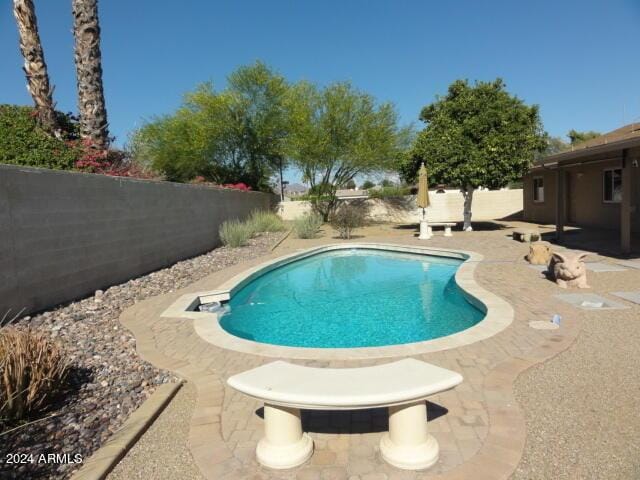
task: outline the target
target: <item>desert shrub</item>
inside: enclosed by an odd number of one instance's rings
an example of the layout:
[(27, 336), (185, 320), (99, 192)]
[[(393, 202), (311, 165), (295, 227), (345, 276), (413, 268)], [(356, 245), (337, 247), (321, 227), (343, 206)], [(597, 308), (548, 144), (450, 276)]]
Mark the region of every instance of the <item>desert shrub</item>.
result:
[(405, 186), (387, 186), (377, 189), (372, 189), (368, 191), (368, 193), (370, 198), (379, 198), (400, 197), (411, 194), (411, 187)]
[(298, 238), (307, 239), (317, 238), (321, 227), (323, 223), (322, 217), (320, 214), (313, 212), (309, 212), (298, 218), (293, 221), (293, 228)]
[(249, 217), (248, 221), (254, 233), (273, 232), (278, 232), (286, 230), (286, 226), (282, 219), (276, 213), (266, 210), (254, 210)]
[(54, 342), (43, 333), (33, 329), (20, 330), (14, 327), (5, 327), (0, 329), (0, 416), (9, 420), (20, 420), (46, 405), (58, 392), (63, 384), (68, 371), (69, 363), (64, 351)]
[(36, 120), (35, 109), (31, 107), (2, 104), (0, 108), (0, 163), (57, 169), (73, 169), (77, 160), (81, 157), (82, 153), (77, 141), (78, 137), (77, 125), (73, 117), (57, 112), (58, 121), (62, 131), (62, 138), (56, 138), (50, 135), (39, 126)]
[(353, 230), (364, 225), (367, 212), (363, 203), (353, 203), (345, 202), (336, 209), (330, 220), (331, 225), (338, 231), (340, 238), (346, 239), (350, 239)]
[(221, 226), (219, 231), (220, 239), (225, 246), (234, 247), (238, 247), (246, 245), (254, 233), (252, 226), (247, 222), (242, 222), (238, 220), (230, 220), (224, 222)]

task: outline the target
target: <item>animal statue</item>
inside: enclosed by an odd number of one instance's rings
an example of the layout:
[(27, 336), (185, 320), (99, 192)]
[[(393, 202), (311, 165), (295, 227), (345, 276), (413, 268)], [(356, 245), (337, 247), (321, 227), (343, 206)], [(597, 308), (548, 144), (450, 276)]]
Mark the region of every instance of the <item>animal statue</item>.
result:
[(550, 261), (552, 254), (550, 246), (545, 243), (538, 242), (530, 244), (529, 254), (524, 257), (530, 264), (535, 265), (548, 265)]
[(570, 287), (585, 288), (590, 288), (587, 283), (586, 267), (583, 260), (589, 253), (580, 253), (576, 255), (571, 255), (567, 253), (562, 253), (553, 252), (548, 267), (547, 274), (551, 280), (554, 280), (559, 287), (564, 288)]

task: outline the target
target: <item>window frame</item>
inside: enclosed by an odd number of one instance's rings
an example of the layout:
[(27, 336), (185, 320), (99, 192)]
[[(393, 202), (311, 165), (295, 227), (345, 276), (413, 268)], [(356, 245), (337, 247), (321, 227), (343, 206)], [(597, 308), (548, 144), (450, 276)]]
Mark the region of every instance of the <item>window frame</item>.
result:
[(619, 172), (620, 184), (620, 188), (622, 188), (622, 168), (618, 167), (609, 167), (602, 170), (602, 202), (606, 204), (620, 204), (622, 199), (618, 200), (614, 200), (614, 194), (615, 190), (613, 180), (614, 182), (614, 174), (611, 175), (611, 193), (612, 197), (609, 201), (605, 198), (606, 192), (606, 172)]
[[(532, 180), (533, 190), (533, 202), (539, 204), (544, 203), (545, 201), (545, 196), (544, 192), (545, 188), (544, 183), (544, 176), (534, 176)], [(537, 179), (541, 181), (542, 193), (542, 199), (536, 199), (537, 188), (536, 187), (536, 183)]]

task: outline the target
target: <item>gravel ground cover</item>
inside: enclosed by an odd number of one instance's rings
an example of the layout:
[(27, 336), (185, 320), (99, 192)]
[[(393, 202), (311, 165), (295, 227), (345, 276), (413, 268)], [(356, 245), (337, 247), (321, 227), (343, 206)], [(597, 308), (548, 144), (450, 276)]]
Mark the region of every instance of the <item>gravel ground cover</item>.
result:
[[(203, 255), (179, 262), (169, 267), (109, 288), (105, 292), (97, 291), (94, 296), (30, 317), (24, 317), (15, 324), (19, 327), (37, 327), (45, 330), (63, 346), (73, 360), (68, 389), (37, 421), (0, 436), (0, 479), (15, 479), (67, 478), (82, 465), (70, 461), (38, 462), (40, 454), (79, 454), (86, 459), (97, 449), (121, 426), (131, 413), (149, 397), (157, 385), (177, 380), (171, 373), (156, 368), (138, 357), (134, 337), (119, 323), (118, 318), (123, 310), (140, 300), (184, 287), (211, 273), (250, 258), (266, 253), (282, 234), (265, 234), (251, 240), (248, 246), (237, 248), (220, 247)], [(9, 453), (21, 453), (35, 456), (24, 463), (9, 464), (5, 461)], [(5, 431), (8, 426), (0, 424), (0, 431)]]
[(108, 476), (107, 480), (203, 480), (192, 458), (184, 439), (188, 436), (191, 416), (196, 403), (196, 395), (195, 386), (186, 382), (168, 406), (159, 417)]
[[(511, 480), (564, 479), (597, 480), (640, 479), (640, 307), (634, 305), (631, 309), (608, 311), (588, 311), (581, 314), (582, 328), (577, 340), (571, 347), (554, 358), (523, 373), (515, 383), (515, 393), (527, 421), (527, 443), (520, 463)], [(631, 285), (639, 285), (637, 271), (628, 271), (590, 275), (590, 282), (595, 289), (608, 292)]]

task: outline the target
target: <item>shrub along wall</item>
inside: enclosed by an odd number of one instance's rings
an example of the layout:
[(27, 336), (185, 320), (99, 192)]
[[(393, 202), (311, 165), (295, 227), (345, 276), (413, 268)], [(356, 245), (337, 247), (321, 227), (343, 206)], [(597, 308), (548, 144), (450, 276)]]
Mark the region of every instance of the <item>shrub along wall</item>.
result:
[(218, 229), (223, 221), (234, 218), (243, 219), (253, 210), (272, 208), (277, 197), (270, 194), (164, 182), (158, 182), (4, 165), (0, 165), (0, 318), (10, 309), (14, 313), (24, 308), (26, 313), (40, 310), (88, 295), (95, 291), (164, 267), (183, 259), (203, 253), (220, 244)]
[(21, 165), (68, 170), (73, 168), (76, 161), (80, 158), (81, 152), (73, 143), (65, 140), (77, 139), (77, 127), (68, 115), (57, 112), (58, 120), (64, 139), (54, 138), (39, 127), (35, 117), (34, 107), (0, 104), (0, 164), (6, 164)]

